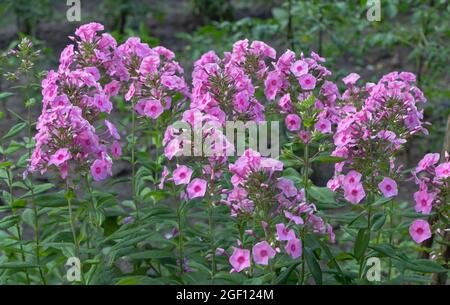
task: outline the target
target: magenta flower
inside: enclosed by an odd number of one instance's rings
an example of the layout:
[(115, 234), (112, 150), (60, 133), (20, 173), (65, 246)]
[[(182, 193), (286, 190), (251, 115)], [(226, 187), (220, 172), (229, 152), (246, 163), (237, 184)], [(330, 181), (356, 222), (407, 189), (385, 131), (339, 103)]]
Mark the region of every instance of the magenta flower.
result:
[(302, 254), (302, 244), (300, 239), (294, 238), (292, 238), (288, 240), (288, 242), (285, 247), (286, 252), (294, 259), (295, 259), (301, 256)]
[(316, 84), (316, 78), (312, 75), (308, 73), (307, 74), (301, 75), (298, 80), (300, 85), (303, 90), (312, 90), (315, 88)]
[(308, 73), (308, 65), (306, 61), (302, 60), (295, 61), (292, 65), (290, 69), (293, 74), (297, 77), (299, 77)]
[(360, 183), (362, 175), (358, 172), (354, 170), (350, 170), (345, 176), (342, 183), (343, 183), (343, 187), (345, 188), (346, 186), (353, 185)]
[(207, 185), (207, 181), (199, 178), (194, 178), (189, 184), (187, 188), (188, 195), (189, 199), (191, 199), (199, 197), (203, 197), (205, 194)]
[(446, 179), (450, 177), (450, 162), (445, 162), (447, 163), (443, 163), (437, 166), (435, 170), (436, 176), (437, 178), (442, 179)]
[(393, 179), (386, 177), (378, 184), (378, 186), (380, 190), (386, 198), (389, 197), (393, 197), (398, 195), (398, 191), (397, 184)]
[(59, 166), (66, 162), (67, 160), (71, 159), (71, 155), (67, 148), (60, 148), (52, 155), (48, 163), (48, 165), (52, 165)]
[(420, 243), (430, 238), (431, 236), (431, 232), (429, 224), (426, 220), (418, 219), (413, 222), (409, 228), (409, 233), (412, 238), (416, 243)]
[(351, 73), (342, 79), (345, 85), (348, 86), (354, 85), (358, 80), (360, 77), (361, 76), (356, 73)]
[(107, 128), (110, 135), (111, 136), (116, 140), (120, 140), (121, 137), (116, 128), (112, 123), (107, 120), (104, 121), (104, 122)]
[(156, 119), (161, 115), (164, 110), (163, 106), (161, 105), (160, 101), (152, 99), (147, 101), (144, 110), (144, 114), (147, 116), (153, 118), (151, 119)]
[(111, 176), (112, 175), (111, 168), (111, 163), (104, 159), (96, 159), (91, 166), (91, 172), (92, 176), (95, 181), (99, 181), (104, 180), (107, 176)]
[(425, 155), (422, 160), (420, 160), (417, 167), (416, 168), (415, 172), (418, 173), (434, 165), (439, 162), (440, 155), (438, 154), (440, 153), (429, 153)]
[(269, 245), (267, 241), (261, 241), (253, 246), (252, 250), (253, 258), (256, 264), (263, 265), (268, 265), (268, 260), (276, 256), (276, 251)]
[(314, 126), (316, 130), (322, 133), (330, 133), (332, 132), (331, 127), (331, 122), (328, 120), (324, 118), (320, 118), (316, 123)]
[(278, 223), (280, 224), (276, 224), (277, 238), (277, 239), (281, 241), (285, 240), (289, 240), (295, 238), (296, 238), (294, 231), (291, 229), (288, 231), (286, 228), (284, 223)]
[(174, 171), (173, 174), (173, 178), (175, 185), (186, 184), (187, 184), (190, 182), (191, 176), (193, 172), (190, 168), (184, 165), (179, 166), (178, 164), (177, 167)]
[(298, 224), (296, 225), (302, 224), (304, 223), (303, 219), (299, 216), (293, 214), (288, 211), (284, 211), (284, 213), (285, 217), (292, 221), (296, 224)]
[(119, 158), (122, 154), (122, 150), (119, 142), (118, 141), (114, 141), (111, 147), (111, 153), (114, 158)]
[(297, 189), (295, 186), (293, 181), (289, 179), (283, 178), (279, 178), (277, 184), (277, 188), (279, 188), (283, 192), (286, 197), (292, 197), (296, 195), (297, 195)]
[(417, 212), (421, 212), (425, 214), (429, 215), (432, 209), (432, 204), (434, 200), (434, 195), (431, 193), (429, 193), (425, 190), (421, 190), (414, 193), (414, 199), (416, 203), (415, 207), (415, 211)]
[(153, 54), (143, 58), (139, 68), (139, 72), (142, 74), (152, 74), (157, 72), (157, 69), (160, 63), (160, 58), (158, 54)]
[(250, 267), (250, 251), (245, 249), (235, 248), (234, 249), (233, 254), (230, 256), (229, 261), (232, 266), (233, 267), (232, 272), (234, 271), (239, 272), (245, 269)]
[(286, 126), (289, 131), (296, 131), (300, 129), (301, 125), (301, 119), (298, 115), (294, 114), (290, 114), (286, 116), (285, 121)]
[(361, 201), (365, 196), (365, 192), (363, 187), (361, 183), (356, 183), (358, 184), (343, 185), (344, 191), (344, 196), (346, 200), (347, 200), (353, 204), (357, 204), (361, 202)]

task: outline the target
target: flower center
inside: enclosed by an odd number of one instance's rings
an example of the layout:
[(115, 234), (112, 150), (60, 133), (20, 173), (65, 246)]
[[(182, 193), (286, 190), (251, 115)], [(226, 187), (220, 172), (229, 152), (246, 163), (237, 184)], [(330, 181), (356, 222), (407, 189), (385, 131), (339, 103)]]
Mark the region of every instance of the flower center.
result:
[(201, 191), (201, 187), (197, 185), (197, 186), (194, 187), (194, 191), (196, 192), (200, 192)]
[(295, 244), (291, 245), (290, 249), (292, 250), (290, 251), (295, 251), (296, 250), (296, 246), (294, 245)]
[(387, 191), (391, 191), (392, 189), (391, 185), (387, 185), (386, 188)]
[(261, 256), (263, 257), (267, 256), (268, 252), (267, 254), (267, 250), (262, 250), (260, 253)]
[(98, 174), (100, 174), (102, 170), (101, 169), (100, 167), (96, 167), (95, 172)]
[(245, 261), (245, 257), (241, 256), (239, 256), (237, 260), (239, 264), (243, 264)]
[(353, 196), (357, 196), (358, 194), (358, 190), (357, 189), (353, 189), (351, 193)]
[(420, 235), (424, 233), (424, 232), (423, 228), (417, 228), (416, 231), (416, 233)]

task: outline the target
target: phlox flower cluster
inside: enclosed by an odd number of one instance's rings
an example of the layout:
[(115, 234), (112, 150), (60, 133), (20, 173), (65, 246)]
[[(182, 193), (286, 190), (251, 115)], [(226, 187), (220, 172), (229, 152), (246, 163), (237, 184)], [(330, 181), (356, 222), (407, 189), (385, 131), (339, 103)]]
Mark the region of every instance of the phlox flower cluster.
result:
[(428, 221), (420, 219), (414, 221), (410, 226), (409, 231), (412, 238), (416, 243), (420, 243), (425, 240), (429, 239), (432, 235), (432, 227), (439, 233), (443, 233), (443, 230), (449, 229), (442, 225), (448, 223), (448, 213), (450, 198), (450, 165), (448, 152), (445, 155), (445, 159), (440, 164), (440, 154), (436, 153), (430, 153), (425, 155), (413, 172), (414, 179), (419, 188), (413, 195), (415, 203), (415, 212), (428, 215), (434, 212), (437, 216), (437, 220), (430, 224)]
[(58, 71), (49, 71), (46, 78), (42, 82), (43, 108), (36, 127), (38, 132), (35, 136), (36, 146), (31, 158), (28, 170), (33, 171), (39, 170), (42, 174), (52, 166), (60, 171), (62, 178), (66, 179), (71, 164), (80, 168), (86, 173), (89, 169), (95, 180), (102, 180), (111, 174), (112, 161), (110, 155), (117, 157), (121, 156), (120, 137), (115, 126), (105, 119), (101, 123), (103, 130), (97, 130), (93, 124), (99, 120), (100, 113), (110, 114), (112, 107), (111, 98), (119, 93), (120, 83), (114, 78), (112, 70), (114, 49), (116, 45), (115, 40), (108, 34), (97, 34), (103, 30), (103, 26), (97, 23), (91, 23), (82, 26), (75, 31), (76, 37), (72, 38), (75, 43), (76, 49), (73, 44), (68, 46), (61, 52), (60, 63)]
[(201, 58), (194, 63), (192, 96), (190, 109), (197, 109), (208, 114), (215, 116), (223, 124), (228, 120), (240, 120), (244, 121), (251, 120), (258, 122), (264, 120), (264, 106), (256, 99), (255, 94), (257, 87), (256, 83), (259, 79), (263, 79), (267, 73), (267, 69), (266, 60), (273, 59), (277, 56), (274, 49), (264, 43), (259, 41), (255, 41), (250, 44), (248, 40), (242, 40), (234, 43), (232, 52), (225, 52), (224, 57), (220, 58), (214, 51), (210, 51), (201, 56)]
[(287, 50), (278, 60), (269, 71), (264, 83), (265, 90), (265, 94), (268, 100), (274, 100), (278, 98), (278, 105), (280, 112), (285, 115), (285, 122), (287, 129), (291, 132), (295, 133), (300, 140), (306, 143), (311, 140), (313, 127), (317, 132), (324, 134), (332, 133), (332, 124), (339, 122), (339, 117), (335, 109), (336, 102), (339, 97), (339, 92), (337, 86), (332, 82), (325, 79), (332, 74), (327, 68), (321, 64), (327, 60), (312, 52), (310, 57), (306, 57), (301, 53), (299, 59), (294, 52)]
[(335, 177), (328, 182), (328, 187), (334, 191), (342, 188), (345, 199), (354, 204), (360, 203), (366, 197), (366, 191), (379, 192), (385, 197), (392, 197), (397, 195), (397, 184), (395, 180), (401, 167), (395, 164), (395, 156), (411, 136), (420, 132), (427, 134), (424, 124), (422, 111), (418, 109), (418, 105), (426, 102), (423, 93), (414, 85), (415, 77), (411, 72), (392, 72), (382, 77), (378, 83), (369, 83), (361, 88), (356, 85), (360, 75), (353, 73), (342, 79), (347, 88), (342, 95), (342, 103), (339, 108), (341, 118), (333, 137), (336, 148), (331, 155), (345, 159), (335, 165)]
[(308, 234), (306, 230), (321, 234), (328, 234), (334, 243), (334, 236), (331, 226), (326, 224), (321, 217), (316, 214), (315, 204), (307, 203), (305, 197), (303, 189), (298, 189), (292, 180), (280, 177), (283, 167), (282, 162), (274, 159), (262, 157), (258, 152), (248, 149), (236, 162), (229, 165), (229, 171), (232, 175), (231, 182), (234, 188), (225, 192), (226, 198), (221, 201), (230, 207), (231, 213), (247, 236), (242, 236), (229, 259), (233, 271), (239, 272), (250, 267), (250, 250), (244, 248), (248, 246), (244, 240), (249, 240), (253, 243), (252, 250), (253, 261), (259, 265), (269, 265), (269, 259), (274, 258), (277, 253), (285, 252), (294, 259), (302, 256), (302, 245), (301, 234)]
[(189, 95), (189, 91), (183, 76), (184, 71), (175, 59), (175, 54), (171, 51), (161, 46), (152, 48), (145, 43), (142, 43), (138, 37), (131, 37), (124, 43), (116, 48), (114, 55), (116, 66), (116, 76), (128, 85), (125, 97), (126, 101), (133, 100), (133, 106), (136, 112), (141, 116), (148, 117), (154, 120), (158, 118), (165, 110), (169, 110), (180, 105), (171, 105), (178, 94), (182, 97)]

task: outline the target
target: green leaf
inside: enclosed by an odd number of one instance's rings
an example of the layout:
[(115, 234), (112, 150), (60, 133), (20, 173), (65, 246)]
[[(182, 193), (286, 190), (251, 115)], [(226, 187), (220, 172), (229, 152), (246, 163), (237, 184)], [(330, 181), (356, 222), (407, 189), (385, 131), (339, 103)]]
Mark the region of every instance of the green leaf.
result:
[(2, 140), (4, 140), (12, 137), (16, 135), (22, 131), (27, 125), (24, 121), (13, 126), (2, 138)]
[(1, 263), (0, 265), (0, 269), (26, 269), (39, 267), (39, 265), (25, 262), (8, 262), (4, 263)]
[(167, 251), (159, 250), (148, 250), (146, 251), (139, 252), (128, 255), (127, 254), (127, 258), (130, 260), (136, 260), (153, 259), (170, 258), (174, 257), (172, 253)]
[(322, 283), (322, 271), (318, 262), (313, 253), (310, 249), (306, 248), (304, 250), (305, 252), (304, 256), (309, 269), (310, 270), (312, 274), (316, 284), (321, 285)]
[(372, 220), (372, 230), (376, 231), (380, 230), (383, 226), (386, 220), (386, 214), (384, 213), (379, 213), (375, 215), (374, 216)]
[(279, 285), (286, 284), (287, 280), (288, 280), (290, 275), (295, 269), (299, 264), (300, 263), (294, 263), (281, 272), (275, 280), (274, 283), (275, 285)]
[(339, 157), (327, 155), (319, 155), (311, 160), (311, 162), (331, 163), (336, 163), (341, 162), (346, 160), (346, 158)]
[(336, 203), (335, 197), (335, 193), (326, 187), (319, 187), (312, 185), (308, 188), (308, 195), (310, 195), (313, 199), (319, 203), (327, 204), (322, 208), (332, 208), (340, 206)]
[(354, 247), (354, 255), (358, 260), (362, 258), (369, 244), (370, 236), (370, 232), (365, 229), (360, 229), (358, 232)]
[(410, 261), (406, 263), (406, 268), (413, 271), (428, 273), (435, 273), (448, 272), (448, 270), (439, 264), (433, 261), (426, 259), (416, 259)]
[(0, 94), (0, 100), (3, 99), (5, 99), (11, 96), (13, 96), (13, 93), (9, 92), (3, 92), (1, 93)]

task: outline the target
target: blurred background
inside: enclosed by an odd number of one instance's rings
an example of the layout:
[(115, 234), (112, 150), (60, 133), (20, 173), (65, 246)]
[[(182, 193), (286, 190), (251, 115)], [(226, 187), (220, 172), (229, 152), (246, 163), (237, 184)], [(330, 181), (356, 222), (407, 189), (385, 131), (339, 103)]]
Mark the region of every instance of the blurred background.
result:
[[(372, 1), (291, 0), (136, 0), (68, 1), (73, 3), (80, 2), (80, 21), (70, 22), (67, 18), (67, 12), (71, 7), (63, 0), (0, 0), (0, 50), (4, 51), (12, 47), (25, 35), (31, 37), (34, 43), (42, 52), (35, 67), (36, 71), (52, 69), (57, 66), (60, 51), (71, 41), (67, 38), (81, 24), (95, 21), (105, 24), (105, 30), (113, 34), (120, 43), (134, 34), (152, 46), (163, 45), (175, 51), (189, 78), (193, 63), (202, 54), (211, 49), (219, 53), (230, 49), (235, 41), (240, 39), (263, 40), (281, 52), (288, 48), (298, 52), (308, 53), (312, 50), (327, 58), (327, 66), (334, 74), (335, 80), (342, 86), (341, 78), (351, 72), (360, 73), (364, 81), (375, 81), (386, 72), (397, 70), (414, 72), (417, 76), (419, 84), (429, 101), (425, 110), (426, 118), (431, 124), (429, 137), (420, 137), (411, 142), (404, 157), (410, 166), (425, 153), (431, 151), (441, 152), (447, 118), (450, 113), (449, 65), (450, 57), (450, 6), (448, 0), (399, 0), (381, 1), (381, 21), (368, 21), (367, 13)], [(2, 98), (0, 108), (8, 116), (7, 106), (20, 113), (23, 102), (11, 106), (11, 101), (22, 99), (18, 94), (6, 104)], [(12, 125), (13, 116), (0, 121), (2, 130)], [(4, 90), (8, 84), (0, 82), (0, 91)], [(39, 100), (39, 88), (36, 88), (36, 99)]]

